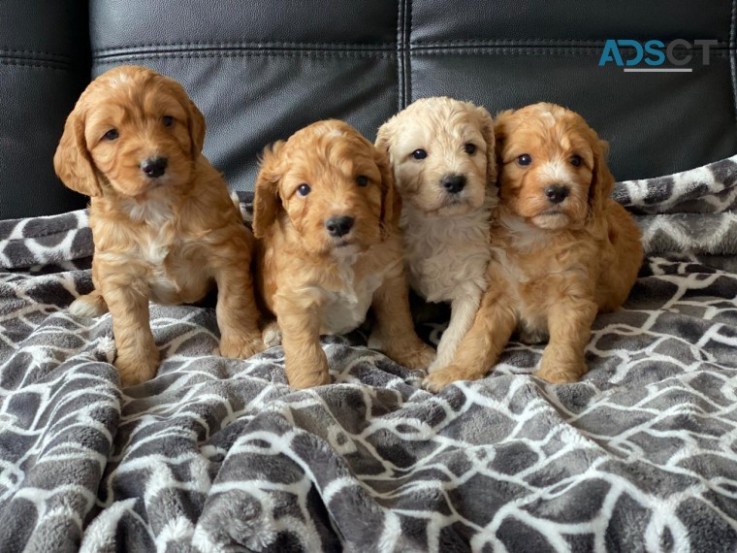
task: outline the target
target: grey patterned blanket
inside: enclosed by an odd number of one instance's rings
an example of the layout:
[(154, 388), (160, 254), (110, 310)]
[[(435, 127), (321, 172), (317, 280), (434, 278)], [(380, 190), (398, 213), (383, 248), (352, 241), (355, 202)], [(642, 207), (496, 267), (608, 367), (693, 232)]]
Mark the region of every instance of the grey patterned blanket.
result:
[[(46, 218), (0, 222), (0, 408), (0, 552), (110, 552), (355, 551), (359, 552), (464, 551), (736, 551), (737, 540), (737, 157), (668, 178), (618, 183), (615, 197), (639, 216), (648, 257), (625, 309), (598, 317), (587, 352), (590, 371), (580, 383), (554, 387), (530, 376), (542, 348), (511, 342), (495, 371), (483, 381), (457, 383), (436, 396), (419, 388), (420, 376), (366, 348), (361, 334), (324, 340), (334, 384), (300, 392), (286, 387), (280, 347), (241, 362), (212, 356), (218, 332), (212, 307), (152, 307), (152, 327), (164, 360), (155, 380), (120, 391), (111, 362), (114, 352), (109, 314), (94, 320), (74, 319), (66, 309), (76, 295), (90, 290), (89, 260), (92, 247), (84, 211)], [(435, 341), (444, 321), (438, 320), (419, 329), (424, 336)]]

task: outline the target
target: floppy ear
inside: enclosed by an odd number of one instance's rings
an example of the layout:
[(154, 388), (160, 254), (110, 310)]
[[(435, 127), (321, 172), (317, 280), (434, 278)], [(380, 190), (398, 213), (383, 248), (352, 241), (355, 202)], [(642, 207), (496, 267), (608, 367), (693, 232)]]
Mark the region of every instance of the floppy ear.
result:
[(87, 149), (84, 133), (85, 120), (82, 108), (77, 104), (66, 120), (63, 133), (54, 155), (53, 162), (56, 174), (68, 188), (85, 195), (93, 197), (102, 195), (102, 190), (97, 173)]
[(500, 112), (495, 116), (494, 127), (495, 140), (496, 158), (498, 167), (501, 167), (503, 160), (502, 156), (503, 152), (503, 148), (509, 132), (509, 123), (515, 111), (510, 109)]
[(604, 212), (608, 198), (611, 196), (614, 186), (614, 177), (610, 171), (607, 163), (608, 149), (608, 143), (602, 139), (595, 138), (594, 143), (594, 164), (592, 181), (589, 193), (589, 203), (591, 207), (591, 213), (593, 217), (597, 217)]
[(487, 161), (487, 187), (496, 187), (497, 172), (496, 145), (494, 126), (494, 122), (489, 112), (484, 107), (478, 106), (475, 108), (481, 124), (481, 132), (487, 147), (486, 151)]
[(394, 116), (380, 126), (378, 130), (375, 145), (381, 152), (385, 153), (389, 162), (391, 163), (390, 147), (391, 139), (393, 132), (393, 128)]
[(188, 124), (189, 132), (192, 144), (192, 158), (196, 159), (202, 152), (204, 145), (206, 130), (206, 125), (204, 116), (192, 100), (187, 97), (189, 115)]
[(282, 166), (280, 153), (285, 143), (284, 141), (278, 141), (272, 145), (264, 149), (260, 163), (260, 168), (256, 179), (253, 209), (253, 233), (256, 238), (263, 238), (268, 228), (275, 222), (277, 213), (281, 206), (281, 201), (278, 195), (278, 185), (282, 177)]
[(375, 146), (375, 161), (380, 171), (381, 177), (381, 213), (380, 217), (382, 233), (382, 240), (387, 237), (389, 227), (396, 227), (399, 223), (399, 218), (401, 210), (401, 199), (400, 195), (396, 193), (394, 173), (386, 149)]

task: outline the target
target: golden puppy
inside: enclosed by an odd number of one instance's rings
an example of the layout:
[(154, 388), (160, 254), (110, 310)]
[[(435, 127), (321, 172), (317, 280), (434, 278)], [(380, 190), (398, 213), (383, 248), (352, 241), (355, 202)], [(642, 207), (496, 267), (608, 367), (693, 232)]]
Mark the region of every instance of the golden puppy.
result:
[(514, 330), (518, 328), (524, 341), (539, 341), (549, 337), (536, 376), (554, 383), (574, 382), (587, 371), (584, 352), (597, 311), (615, 310), (625, 301), (636, 279), (643, 257), (639, 229), (624, 208), (609, 198), (615, 181), (606, 164), (606, 145), (578, 114), (554, 104), (542, 103), (499, 114), (495, 127), (500, 164), (500, 200), (491, 229), (492, 257), (487, 274), (488, 286), (472, 328), (461, 343), (452, 364), (429, 375), (426, 385), (435, 391), (456, 380), (481, 378), (496, 361)]
[(255, 188), (253, 229), (257, 240), (259, 287), (266, 305), (276, 316), (285, 353), (286, 375), (291, 386), (302, 388), (329, 383), (328, 363), (319, 341), (320, 334), (336, 334), (351, 331), (363, 322), (370, 306), (374, 308), (377, 322), (370, 343), (378, 341), (387, 355), (399, 363), (412, 368), (424, 368), (432, 359), (435, 353), (416, 336), (409, 311), (408, 288), (403, 270), (401, 238), (397, 226), (399, 207), (394, 197), (392, 174), (386, 156), (348, 124), (334, 119), (312, 124), (265, 150)]
[(95, 248), (92, 270), (95, 291), (74, 301), (70, 311), (81, 316), (96, 316), (110, 309), (117, 352), (115, 363), (125, 386), (154, 377), (160, 357), (149, 324), (149, 299), (166, 304), (195, 302), (203, 297), (212, 283), (218, 284), (217, 321), (221, 333), (220, 352), (227, 357), (248, 357), (263, 348), (257, 324), (258, 316), (249, 269), (253, 240), (231, 198), (223, 178), (201, 153), (205, 135), (205, 120), (179, 83), (144, 67), (124, 66), (110, 70), (93, 81), (84, 91), (67, 120), (53, 163), (58, 175), (67, 187), (91, 197), (90, 222)]
[(450, 302), (451, 312), (450, 321), (439, 342), (436, 358), (428, 369), (430, 373), (449, 364), (452, 360), (459, 342), (471, 327), (485, 288), (485, 274), (490, 256), (489, 239), (490, 211), (497, 202), (494, 123), (487, 110), (474, 104), (445, 97), (432, 97), (418, 100), (383, 124), (378, 131), (376, 146), (388, 152), (394, 171), (397, 189), (403, 199), (400, 223), (404, 241), (406, 265), (411, 286), (420, 296), (431, 302)]

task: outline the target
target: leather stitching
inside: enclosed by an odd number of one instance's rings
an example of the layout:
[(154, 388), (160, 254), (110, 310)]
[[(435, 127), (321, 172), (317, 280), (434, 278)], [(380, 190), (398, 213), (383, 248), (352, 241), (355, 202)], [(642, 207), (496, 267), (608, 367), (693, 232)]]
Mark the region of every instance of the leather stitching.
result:
[(729, 55), (730, 61), (731, 81), (733, 92), (733, 100), (734, 116), (737, 120), (737, 61), (735, 58), (737, 54), (735, 50), (737, 47), (737, 40), (735, 36), (737, 21), (737, 0), (732, 0), (731, 5), (731, 12), (729, 36)]

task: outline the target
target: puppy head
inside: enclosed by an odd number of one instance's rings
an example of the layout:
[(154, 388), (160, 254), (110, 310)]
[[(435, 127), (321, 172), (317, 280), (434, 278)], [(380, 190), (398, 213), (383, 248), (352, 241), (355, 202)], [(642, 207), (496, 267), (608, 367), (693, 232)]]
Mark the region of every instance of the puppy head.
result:
[(496, 162), (494, 151), (495, 142), (492, 117), (483, 107), (445, 97), (419, 99), (383, 124), (377, 134), (377, 147), (388, 152), (395, 174), (397, 189), (403, 200), (424, 213), (439, 215), (458, 215), (481, 207), (487, 194), (495, 194)]
[(579, 114), (554, 104), (540, 103), (499, 114), (496, 119), (496, 133), (500, 170), (499, 186), (501, 202), (506, 208), (540, 228), (547, 229), (579, 228), (602, 212), (614, 186), (614, 179), (606, 164), (607, 145)]
[(93, 81), (82, 94), (66, 122), (64, 131), (54, 157), (54, 165), (57, 175), (69, 188), (89, 196), (99, 196), (106, 192), (127, 197), (137, 197), (161, 186), (183, 186), (190, 181), (195, 161), (202, 151), (205, 133), (204, 118), (180, 84), (149, 69), (135, 66), (121, 66), (106, 72)]
[(317, 255), (340, 254), (361, 251), (382, 240), (388, 227), (397, 224), (398, 211), (393, 192), (393, 178), (386, 156), (348, 124), (337, 120), (328, 120), (315, 123), (296, 132), (285, 142), (278, 142), (264, 151), (255, 189), (253, 229), (256, 237), (264, 237), (271, 226), (286, 217), (305, 250)]

